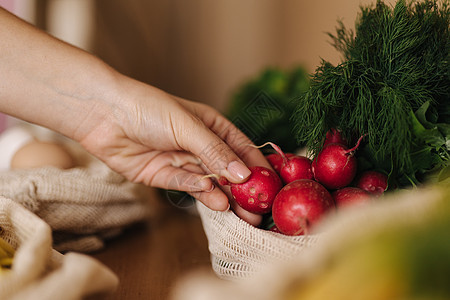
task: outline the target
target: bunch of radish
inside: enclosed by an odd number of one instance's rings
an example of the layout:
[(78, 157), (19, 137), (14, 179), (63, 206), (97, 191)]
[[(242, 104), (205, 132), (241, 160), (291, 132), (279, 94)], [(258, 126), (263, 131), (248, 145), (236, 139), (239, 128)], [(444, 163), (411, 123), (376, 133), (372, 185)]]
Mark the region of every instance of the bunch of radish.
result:
[(276, 145), (272, 143), (265, 143), (272, 146), (277, 153), (265, 156), (275, 171), (262, 167), (251, 167), (252, 174), (246, 182), (239, 184), (229, 183), (232, 195), (235, 200), (241, 207), (250, 212), (265, 215), (271, 215), (274, 225), (269, 229), (288, 235), (301, 235), (308, 234), (316, 223), (328, 213), (345, 206), (363, 204), (384, 193), (387, 187), (387, 175), (374, 171), (367, 171), (357, 175), (357, 161), (355, 157), (355, 153), (363, 137), (359, 139), (354, 147), (349, 149), (346, 141), (337, 130), (332, 130), (327, 134), (322, 150), (312, 160), (307, 157), (284, 152)]

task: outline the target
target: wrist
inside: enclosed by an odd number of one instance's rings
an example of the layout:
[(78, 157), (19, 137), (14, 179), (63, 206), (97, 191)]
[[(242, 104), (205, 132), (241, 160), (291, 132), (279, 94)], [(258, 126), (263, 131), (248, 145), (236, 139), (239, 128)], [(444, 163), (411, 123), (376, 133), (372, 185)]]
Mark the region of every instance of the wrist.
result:
[(105, 123), (110, 122), (117, 116), (118, 106), (118, 91), (121, 90), (120, 85), (123, 76), (99, 59), (96, 59), (87, 71), (81, 74), (80, 81), (73, 84), (71, 88), (73, 92), (69, 91), (70, 97), (67, 104), (68, 122), (60, 127), (60, 132), (70, 138), (79, 142), (95, 128)]

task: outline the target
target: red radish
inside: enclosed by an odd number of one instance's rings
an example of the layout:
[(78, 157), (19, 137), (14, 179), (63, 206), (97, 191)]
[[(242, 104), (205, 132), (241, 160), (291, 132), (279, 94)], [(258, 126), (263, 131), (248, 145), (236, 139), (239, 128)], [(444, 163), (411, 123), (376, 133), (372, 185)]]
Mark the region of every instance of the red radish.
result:
[(388, 185), (388, 178), (386, 175), (376, 171), (366, 171), (361, 174), (361, 175), (357, 182), (356, 186), (370, 193), (375, 195), (379, 195), (383, 194), (386, 189)]
[[(270, 164), (278, 174), (283, 164), (283, 158), (280, 154), (276, 153), (273, 153), (268, 155), (267, 154), (266, 158)], [(294, 156), (296, 155), (292, 153), (287, 153), (285, 154), (287, 158)]]
[(331, 195), (322, 185), (315, 181), (307, 179), (302, 179), (290, 183), (283, 187), (276, 197), (273, 204), (272, 211), (273, 220), (278, 229), (283, 233), (289, 235), (299, 235), (308, 234), (311, 227), (319, 221), (330, 209), (334, 209), (334, 203)]
[(357, 161), (354, 156), (354, 152), (358, 147), (363, 136), (358, 140), (356, 147), (348, 149), (342, 144), (327, 144), (312, 162), (312, 168), (315, 179), (329, 189), (336, 189), (344, 187), (350, 184), (356, 175), (357, 167)]
[[(264, 167), (258, 166), (254, 167), (250, 167), (251, 174), (246, 182), (238, 184), (234, 183), (227, 183), (230, 184), (232, 196), (243, 209), (256, 214), (264, 214), (271, 211), (273, 202), (275, 197), (282, 187), (282, 183), (278, 175), (273, 171)], [(218, 181), (222, 184), (226, 183), (222, 178)]]
[(332, 193), (333, 198), (337, 207), (340, 208), (360, 204), (364, 204), (369, 202), (371, 197), (369, 193), (362, 189), (355, 187), (346, 187), (336, 191)]
[(296, 180), (303, 179), (313, 179), (314, 177), (312, 170), (311, 161), (309, 158), (302, 156), (294, 156), (287, 159), (287, 161), (281, 169), (279, 173), (284, 182), (287, 184)]
[[(311, 161), (308, 157), (286, 154), (282, 151), (280, 147), (273, 143), (269, 142), (261, 146), (261, 147), (269, 144), (276, 150), (278, 154), (270, 154), (273, 155), (270, 159), (275, 162), (272, 165), (278, 173), (282, 179), (285, 184), (289, 183), (296, 180), (303, 179), (313, 179), (313, 175), (311, 165)], [(281, 166), (279, 160), (281, 157)]]
[(344, 187), (351, 183), (356, 174), (357, 166), (356, 158), (351, 154), (348, 151), (342, 144), (330, 144), (324, 148), (312, 162), (312, 168), (315, 179), (329, 189), (336, 189)]
[(348, 146), (348, 142), (342, 136), (341, 131), (333, 128), (331, 130), (327, 132), (324, 144), (323, 146), (325, 147), (326, 145), (334, 143), (341, 144), (347, 147)]

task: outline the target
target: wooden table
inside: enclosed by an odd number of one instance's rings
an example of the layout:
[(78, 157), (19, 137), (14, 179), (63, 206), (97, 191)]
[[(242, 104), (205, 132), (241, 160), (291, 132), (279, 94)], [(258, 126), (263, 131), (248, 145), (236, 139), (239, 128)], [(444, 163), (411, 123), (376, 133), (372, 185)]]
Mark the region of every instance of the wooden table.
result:
[(103, 263), (118, 275), (120, 282), (117, 292), (102, 299), (168, 299), (171, 291), (178, 280), (193, 270), (207, 268), (211, 271), (210, 257), (207, 242), (199, 216), (170, 203), (162, 193), (158, 193), (157, 213), (144, 222), (128, 229), (120, 236), (108, 242), (105, 249), (91, 255)]

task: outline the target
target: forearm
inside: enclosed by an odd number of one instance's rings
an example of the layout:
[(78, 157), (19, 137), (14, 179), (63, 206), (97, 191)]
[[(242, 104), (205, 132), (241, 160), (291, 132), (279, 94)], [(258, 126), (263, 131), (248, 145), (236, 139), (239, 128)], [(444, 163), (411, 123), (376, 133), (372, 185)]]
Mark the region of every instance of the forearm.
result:
[[(74, 139), (85, 134), (90, 125), (84, 120), (94, 120), (105, 117), (113, 102), (118, 74), (93, 55), (58, 40), (15, 17), (4, 10), (0, 8), (0, 111), (36, 124), (58, 131), (67, 136)], [(109, 98), (111, 103), (106, 102)]]

